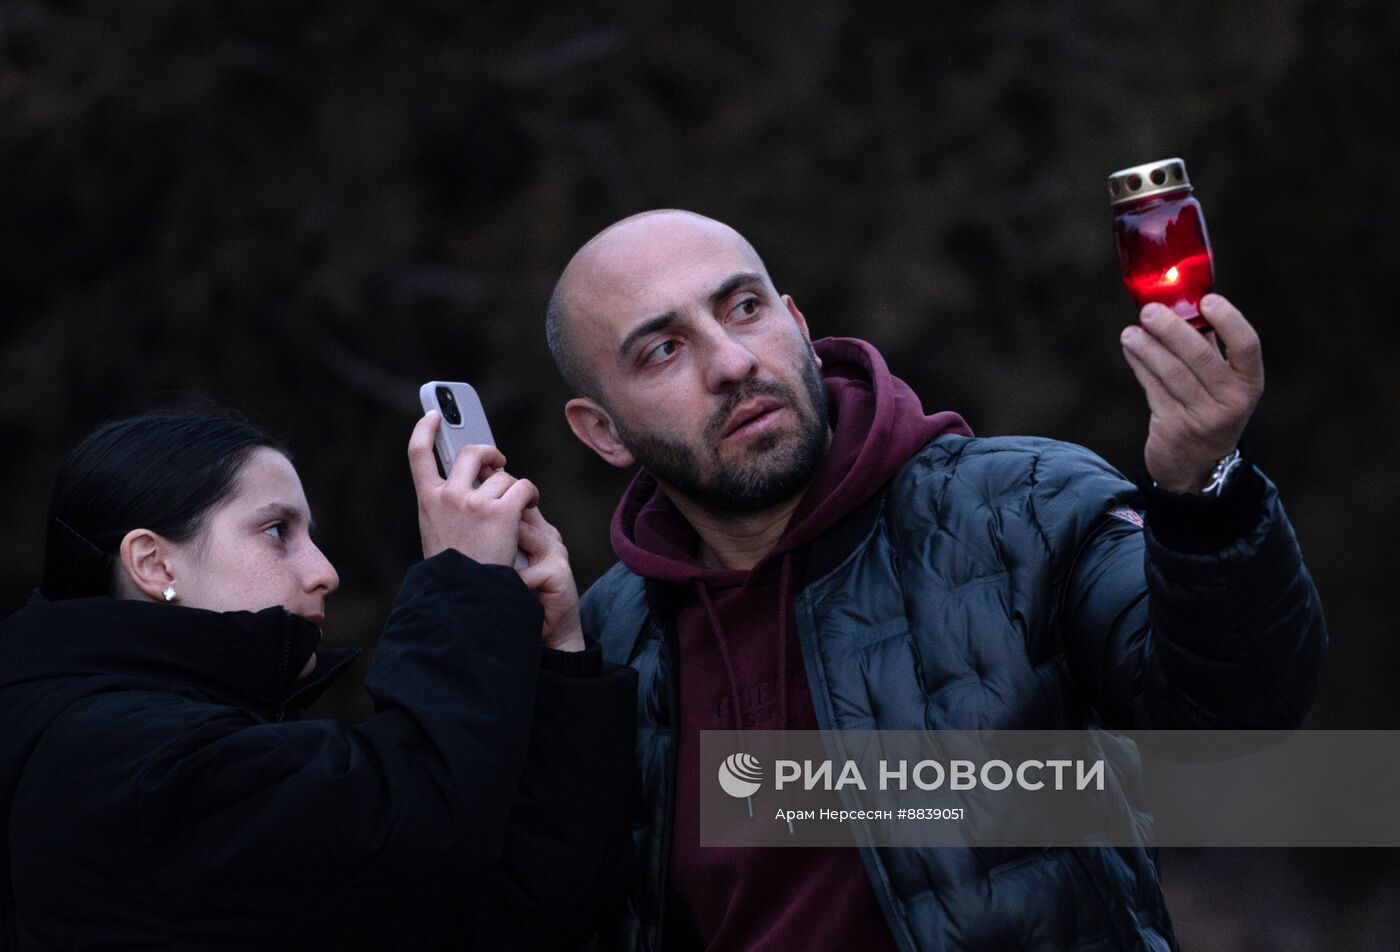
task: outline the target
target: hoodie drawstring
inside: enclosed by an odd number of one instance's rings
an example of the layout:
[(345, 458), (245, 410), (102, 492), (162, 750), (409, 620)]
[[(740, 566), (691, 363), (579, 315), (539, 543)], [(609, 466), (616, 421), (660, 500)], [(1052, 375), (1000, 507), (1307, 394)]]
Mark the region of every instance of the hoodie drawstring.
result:
[(735, 729), (740, 731), (744, 729), (737, 676), (724, 632), (706, 585), (702, 580), (696, 580), (695, 585), (698, 596), (706, 611), (716, 638), (717, 645), (726, 673), (729, 685), (731, 703), (734, 709)]
[[(778, 729), (788, 730), (788, 605), (791, 586), (793, 553), (789, 552), (782, 555), (778, 596)], [(744, 727), (739, 684), (726, 636), (707, 587), (701, 579), (694, 580), (697, 595), (705, 610), (711, 625), (728, 681), (731, 703), (734, 709), (735, 730), (742, 731)], [(790, 836), (794, 831), (792, 822), (789, 818), (788, 827)], [(749, 801), (749, 813), (752, 818), (752, 797)]]
[[(707, 613), (726, 672), (735, 721), (735, 730), (743, 731), (743, 719), (738, 681), (726, 637), (706, 585), (700, 580), (696, 580), (695, 585), (698, 596)], [(749, 819), (753, 818), (752, 795), (747, 800)]]
[(778, 640), (779, 646), (778, 667), (779, 717), (779, 729), (788, 730), (788, 677), (787, 673), (788, 661), (788, 606), (790, 590), (793, 553), (789, 552), (782, 557), (778, 598)]
[[(788, 605), (790, 598), (793, 554), (789, 552), (782, 555), (778, 596), (778, 729), (787, 730), (789, 725), (788, 704)], [(697, 595), (707, 613), (726, 674), (735, 718), (735, 730), (744, 730), (739, 683), (726, 636), (706, 584), (697, 578), (694, 583)]]
[[(788, 658), (788, 606), (793, 554), (787, 551), (781, 561), (779, 592), (778, 624), (779, 644), (778, 668), (779, 702), (779, 725), (781, 730), (788, 730), (788, 678), (787, 674)], [(787, 807), (787, 824), (789, 836), (794, 835), (794, 828), (791, 816), (790, 801), (785, 792), (784, 802)]]

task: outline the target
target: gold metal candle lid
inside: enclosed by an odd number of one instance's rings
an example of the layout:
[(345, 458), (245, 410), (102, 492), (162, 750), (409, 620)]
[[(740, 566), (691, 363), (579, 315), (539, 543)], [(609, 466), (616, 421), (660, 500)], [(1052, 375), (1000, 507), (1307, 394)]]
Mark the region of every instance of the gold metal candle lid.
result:
[(1128, 168), (1112, 173), (1108, 178), (1111, 206), (1115, 206), (1149, 196), (1182, 189), (1191, 190), (1183, 159), (1170, 158)]

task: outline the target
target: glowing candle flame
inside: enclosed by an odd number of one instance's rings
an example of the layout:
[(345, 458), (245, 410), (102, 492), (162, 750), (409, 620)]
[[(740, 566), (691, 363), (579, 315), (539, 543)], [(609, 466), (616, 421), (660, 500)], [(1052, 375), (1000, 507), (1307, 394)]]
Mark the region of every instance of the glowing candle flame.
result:
[(1172, 266), (1164, 273), (1164, 280), (1168, 283), (1174, 284), (1179, 280), (1180, 274), (1178, 269), (1176, 266)]

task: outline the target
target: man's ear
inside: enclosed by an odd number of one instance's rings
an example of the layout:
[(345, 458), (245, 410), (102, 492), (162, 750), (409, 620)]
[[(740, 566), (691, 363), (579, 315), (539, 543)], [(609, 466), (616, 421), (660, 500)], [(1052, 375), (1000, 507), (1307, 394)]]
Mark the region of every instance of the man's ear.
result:
[(586, 397), (576, 397), (567, 402), (564, 413), (575, 436), (609, 464), (619, 468), (630, 468), (636, 460), (622, 443), (608, 411), (593, 399)]
[(782, 299), (789, 313), (807, 341), (809, 348), (812, 352), (813, 358), (817, 366), (821, 367), (822, 363), (812, 344), (810, 332), (805, 317), (797, 307), (791, 295), (784, 294)]
[(120, 570), (116, 588), (125, 597), (139, 598), (143, 595), (155, 601), (164, 601), (163, 592), (167, 587), (176, 584), (175, 571), (170, 559), (170, 542), (162, 536), (147, 529), (134, 529), (127, 533), (120, 544), (119, 552)]

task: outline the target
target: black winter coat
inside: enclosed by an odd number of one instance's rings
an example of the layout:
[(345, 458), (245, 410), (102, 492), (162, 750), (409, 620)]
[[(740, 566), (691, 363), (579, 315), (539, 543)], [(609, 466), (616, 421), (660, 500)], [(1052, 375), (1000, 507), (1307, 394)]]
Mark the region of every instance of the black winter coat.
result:
[[(1035, 438), (939, 437), (914, 456), (882, 491), (805, 549), (807, 582), (792, 606), (819, 725), (824, 730), (1079, 729), (1093, 724), (1118, 729), (1292, 728), (1299, 725), (1315, 693), (1327, 638), (1320, 603), (1274, 488), (1256, 469), (1244, 470), (1224, 501), (1201, 503), (1154, 494), (1146, 533), (1131, 506), (1141, 501), (1135, 486), (1082, 447)], [(1177, 948), (1152, 857), (1145, 849), (894, 849), (861, 847), (864, 864), (898, 947), (929, 952), (1162, 952)], [(648, 583), (618, 564), (583, 598), (584, 626), (599, 635), (606, 657), (639, 670), (638, 776), (641, 792), (634, 829), (641, 868), (631, 901), (608, 948), (650, 952), (664, 947), (669, 837), (674, 804), (676, 679), (686, 677), (676, 653), (667, 586)]]
[(604, 672), (596, 649), (572, 656), (540, 648), (541, 606), (510, 568), (480, 565), (451, 549), (409, 570), (365, 683), (377, 711), (357, 727), (286, 719), (349, 662), (352, 652), (319, 652), (317, 670), (304, 685), (294, 680), (316, 635), (310, 623), (281, 609), (223, 614), (176, 606), (98, 598), (48, 602), (39, 597), (0, 625), (0, 942), (4, 949), (528, 949), (578, 946), (625, 883), (636, 678), (623, 668)]

